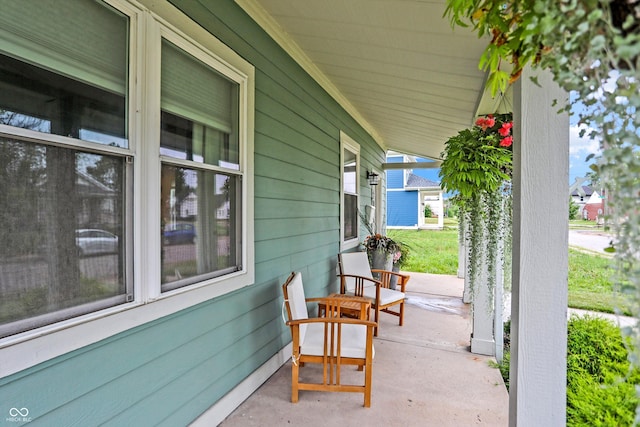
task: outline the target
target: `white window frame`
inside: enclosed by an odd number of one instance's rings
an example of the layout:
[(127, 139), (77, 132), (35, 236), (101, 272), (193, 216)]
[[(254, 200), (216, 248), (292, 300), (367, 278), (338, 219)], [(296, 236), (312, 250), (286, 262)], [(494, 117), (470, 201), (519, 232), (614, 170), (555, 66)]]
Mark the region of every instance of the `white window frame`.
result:
[(344, 198), (345, 194), (344, 187), (344, 153), (347, 149), (356, 156), (356, 208), (360, 209), (360, 146), (355, 140), (342, 131), (340, 133), (340, 252), (360, 246), (360, 221), (358, 213), (356, 211), (357, 233), (356, 237), (346, 240), (344, 226), (345, 213)]
[[(231, 49), (166, 1), (144, 0), (137, 2), (122, 0), (103, 0), (130, 17), (129, 112), (128, 118), (130, 150), (134, 164), (133, 182), (128, 185), (133, 188), (133, 201), (132, 236), (133, 275), (126, 279), (133, 281), (134, 301), (5, 338), (0, 341), (3, 362), (0, 366), (0, 377), (6, 376), (120, 333), (246, 286), (255, 283), (253, 154), (255, 68)], [(242, 267), (240, 271), (167, 292), (161, 294), (160, 227), (160, 161), (159, 150), (160, 128), (160, 46), (163, 33), (182, 43), (180, 46), (240, 85), (239, 95), (240, 115), (239, 119), (240, 165), (242, 176)], [(78, 141), (53, 135), (52, 139), (60, 139), (72, 146), (82, 146)], [(0, 124), (0, 132), (18, 134), (14, 128)], [(21, 129), (20, 134), (33, 132)]]

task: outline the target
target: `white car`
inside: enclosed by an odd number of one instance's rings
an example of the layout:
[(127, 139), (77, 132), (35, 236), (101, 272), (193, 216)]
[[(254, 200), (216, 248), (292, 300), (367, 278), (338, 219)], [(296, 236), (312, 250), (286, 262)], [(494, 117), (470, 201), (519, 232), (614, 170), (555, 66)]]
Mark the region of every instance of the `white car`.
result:
[(80, 256), (107, 253), (118, 253), (118, 237), (115, 235), (107, 231), (99, 229), (78, 229), (76, 232), (76, 243)]

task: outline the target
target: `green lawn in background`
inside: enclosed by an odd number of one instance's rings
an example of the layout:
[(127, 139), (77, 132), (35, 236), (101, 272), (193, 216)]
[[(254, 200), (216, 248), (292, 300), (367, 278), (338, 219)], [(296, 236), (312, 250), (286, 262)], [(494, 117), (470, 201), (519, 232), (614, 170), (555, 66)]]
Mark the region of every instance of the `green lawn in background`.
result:
[(623, 314), (629, 315), (630, 311), (624, 297), (614, 289), (614, 285), (611, 276), (613, 272), (610, 258), (581, 252), (570, 248), (569, 253), (568, 303), (569, 307), (604, 312), (613, 313), (618, 309)]
[[(622, 296), (614, 291), (614, 286), (611, 279), (611, 260), (601, 256), (584, 253), (570, 248), (569, 253), (568, 292), (568, 307), (612, 313), (618, 309), (624, 314), (628, 314), (629, 310)], [(445, 224), (445, 230), (388, 230), (387, 235), (395, 240), (408, 245), (411, 251), (408, 261), (402, 268), (403, 271), (453, 275), (457, 275), (458, 261), (458, 231), (455, 222), (448, 220)], [(585, 226), (589, 221), (580, 221), (581, 225)]]
[(409, 246), (410, 250), (408, 261), (401, 269), (405, 271), (422, 272), (437, 274), (442, 274), (453, 275), (457, 274), (458, 262), (458, 233), (457, 228), (447, 228), (443, 230), (388, 230), (387, 235), (393, 239)]

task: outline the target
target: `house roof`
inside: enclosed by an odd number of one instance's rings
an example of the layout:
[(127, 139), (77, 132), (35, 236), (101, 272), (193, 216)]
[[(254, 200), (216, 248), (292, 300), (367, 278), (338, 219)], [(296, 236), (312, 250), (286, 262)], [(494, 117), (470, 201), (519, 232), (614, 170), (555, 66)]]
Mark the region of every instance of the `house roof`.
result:
[(446, 0), (322, 0), (235, 0), (254, 19), (308, 72), (386, 149), (438, 160), (445, 141), (473, 123), (476, 115), (496, 112), (499, 107), (509, 109), (509, 95), (493, 99), (485, 92), (485, 73), (478, 69), (478, 61), (487, 43), (469, 29), (458, 27), (453, 30), (444, 15)]
[(574, 190), (571, 194), (571, 196), (591, 196), (593, 193), (593, 189), (589, 186), (582, 186), (578, 189)]
[(406, 187), (412, 188), (423, 189), (436, 189), (441, 190), (440, 183), (421, 177), (412, 173), (410, 173), (407, 179)]

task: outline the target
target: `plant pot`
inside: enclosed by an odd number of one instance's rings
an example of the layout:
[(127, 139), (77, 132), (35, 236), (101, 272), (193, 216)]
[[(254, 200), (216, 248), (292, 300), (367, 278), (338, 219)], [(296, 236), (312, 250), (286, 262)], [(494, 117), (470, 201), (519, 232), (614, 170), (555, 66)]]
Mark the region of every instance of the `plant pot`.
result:
[[(368, 251), (368, 256), (371, 268), (390, 271), (393, 267), (393, 255), (389, 252), (382, 250), (378, 249), (373, 251)], [(374, 274), (375, 279), (379, 279), (379, 275)]]
[[(398, 278), (398, 276), (392, 275), (390, 278), (390, 289), (396, 290), (397, 286)], [(392, 271), (396, 273), (399, 273), (400, 269), (400, 267), (397, 263), (393, 263)]]

